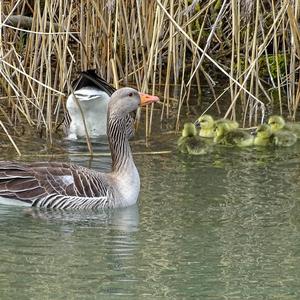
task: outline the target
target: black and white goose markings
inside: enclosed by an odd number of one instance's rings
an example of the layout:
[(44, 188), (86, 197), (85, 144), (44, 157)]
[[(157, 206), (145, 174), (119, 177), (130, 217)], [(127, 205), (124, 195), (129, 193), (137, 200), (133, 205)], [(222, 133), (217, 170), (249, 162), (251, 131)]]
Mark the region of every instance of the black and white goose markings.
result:
[[(108, 83), (108, 82), (96, 74), (95, 70), (88, 70), (80, 73), (80, 75), (72, 84), (74, 92), (69, 95), (66, 104), (67, 111), (64, 118), (63, 129), (68, 139), (74, 140), (78, 138), (83, 137), (87, 134), (91, 137), (97, 137), (102, 135), (106, 135), (107, 127), (107, 110), (111, 95), (117, 90)], [(132, 137), (134, 134), (134, 115), (127, 114), (126, 119), (127, 127), (126, 127), (128, 138)], [(83, 112), (86, 128), (85, 128), (82, 117)], [(79, 109), (76, 99), (78, 100), (80, 107)]]

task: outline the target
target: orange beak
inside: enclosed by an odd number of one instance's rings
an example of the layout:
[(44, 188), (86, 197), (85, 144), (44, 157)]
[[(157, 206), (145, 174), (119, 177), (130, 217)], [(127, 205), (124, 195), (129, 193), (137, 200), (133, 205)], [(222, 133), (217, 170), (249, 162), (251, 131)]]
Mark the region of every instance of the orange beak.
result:
[(150, 95), (143, 93), (139, 92), (140, 98), (141, 99), (140, 106), (145, 106), (149, 104), (154, 103), (160, 100), (159, 99), (157, 96)]

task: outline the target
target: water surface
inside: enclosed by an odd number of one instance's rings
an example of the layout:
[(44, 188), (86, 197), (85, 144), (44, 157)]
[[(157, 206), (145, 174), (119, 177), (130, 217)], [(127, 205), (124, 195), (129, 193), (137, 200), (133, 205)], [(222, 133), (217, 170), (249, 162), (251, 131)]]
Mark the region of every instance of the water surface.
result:
[[(141, 190), (138, 205), (124, 209), (93, 212), (74, 212), (50, 211), (0, 205), (0, 299), (217, 299), (300, 299), (300, 192), (299, 188), (300, 168), (300, 145), (287, 149), (250, 149), (244, 150), (218, 147), (206, 155), (198, 156), (187, 156), (177, 153), (175, 148), (176, 140), (174, 136), (165, 135), (157, 142), (152, 142), (149, 149), (138, 143), (133, 143), (133, 151), (172, 150), (171, 154), (157, 155), (138, 155), (134, 157), (141, 176)], [(70, 156), (55, 156), (50, 159), (71, 161), (106, 172), (110, 166), (110, 158), (98, 156), (92, 159), (87, 156), (74, 154), (86, 151), (84, 144), (62, 142), (61, 146)], [(96, 153), (108, 153), (108, 147), (105, 140), (97, 143), (95, 149)], [(35, 146), (31, 147), (25, 160), (49, 159), (33, 156)], [(0, 159), (12, 158), (10, 154), (2, 153)]]

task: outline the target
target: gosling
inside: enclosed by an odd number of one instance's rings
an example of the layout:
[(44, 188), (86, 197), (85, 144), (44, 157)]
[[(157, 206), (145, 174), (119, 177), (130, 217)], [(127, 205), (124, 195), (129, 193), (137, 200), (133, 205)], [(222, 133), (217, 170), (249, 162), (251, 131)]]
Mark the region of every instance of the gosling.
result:
[(200, 116), (195, 122), (196, 127), (201, 129), (199, 131), (199, 136), (209, 138), (214, 138), (215, 136), (215, 122), (221, 122), (226, 123), (233, 131), (233, 129), (237, 129), (239, 126), (239, 125), (236, 121), (232, 121), (227, 119), (221, 119), (217, 121), (214, 120), (212, 116), (208, 114), (203, 114), (205, 115)]
[(203, 144), (200, 137), (198, 136), (196, 128), (194, 124), (190, 122), (184, 124), (184, 127), (182, 131), (182, 136), (178, 139), (177, 144), (179, 150), (183, 153), (191, 154), (192, 155), (196, 155), (205, 154), (206, 152), (204, 148), (203, 149)]
[(254, 139), (254, 145), (257, 146), (268, 146), (272, 145), (280, 147), (289, 147), (295, 144), (297, 140), (297, 135), (294, 133), (290, 131), (286, 130), (279, 130), (275, 132), (273, 132), (272, 128), (270, 125), (266, 124), (261, 124), (263, 125), (258, 126), (256, 130), (256, 135)]

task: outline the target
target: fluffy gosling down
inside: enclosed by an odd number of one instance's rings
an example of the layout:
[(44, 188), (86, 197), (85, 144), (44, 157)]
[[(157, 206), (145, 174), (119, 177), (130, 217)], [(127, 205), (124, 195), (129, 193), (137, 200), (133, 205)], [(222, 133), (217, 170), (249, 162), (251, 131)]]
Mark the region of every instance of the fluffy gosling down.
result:
[(254, 140), (253, 136), (244, 130), (240, 129), (231, 129), (230, 125), (227, 124), (229, 123), (225, 123), (221, 119), (219, 123), (219, 121), (215, 122), (215, 133), (214, 142), (218, 144), (227, 145), (229, 145), (241, 147), (248, 147), (253, 145), (253, 140)]
[(282, 147), (289, 147), (295, 144), (297, 140), (297, 135), (291, 131), (285, 130), (278, 130), (274, 132), (273, 131), (271, 126), (267, 124), (261, 124), (256, 130), (256, 135), (254, 139), (254, 145), (259, 146), (268, 146), (272, 145)]
[(177, 144), (179, 151), (190, 154), (195, 155), (205, 154), (206, 152), (204, 148), (203, 149), (203, 144), (200, 137), (198, 136), (196, 128), (194, 124), (190, 122), (184, 124), (184, 127), (182, 131), (182, 136), (178, 139)]
[[(209, 138), (214, 138), (215, 136), (215, 121), (212, 116), (208, 114), (204, 114), (197, 119), (194, 124), (195, 124), (197, 128), (200, 128), (199, 132), (199, 136)], [(227, 124), (230, 128), (231, 129), (236, 129), (240, 126), (239, 125), (237, 122), (226, 119), (221, 119), (216, 122), (221, 122), (222, 122)]]
[(274, 116), (270, 116), (268, 120), (268, 126), (269, 124), (271, 128), (273, 133), (283, 130), (292, 132), (293, 133), (298, 137), (296, 138), (300, 138), (300, 123), (286, 122), (282, 116), (276, 115), (272, 115)]

